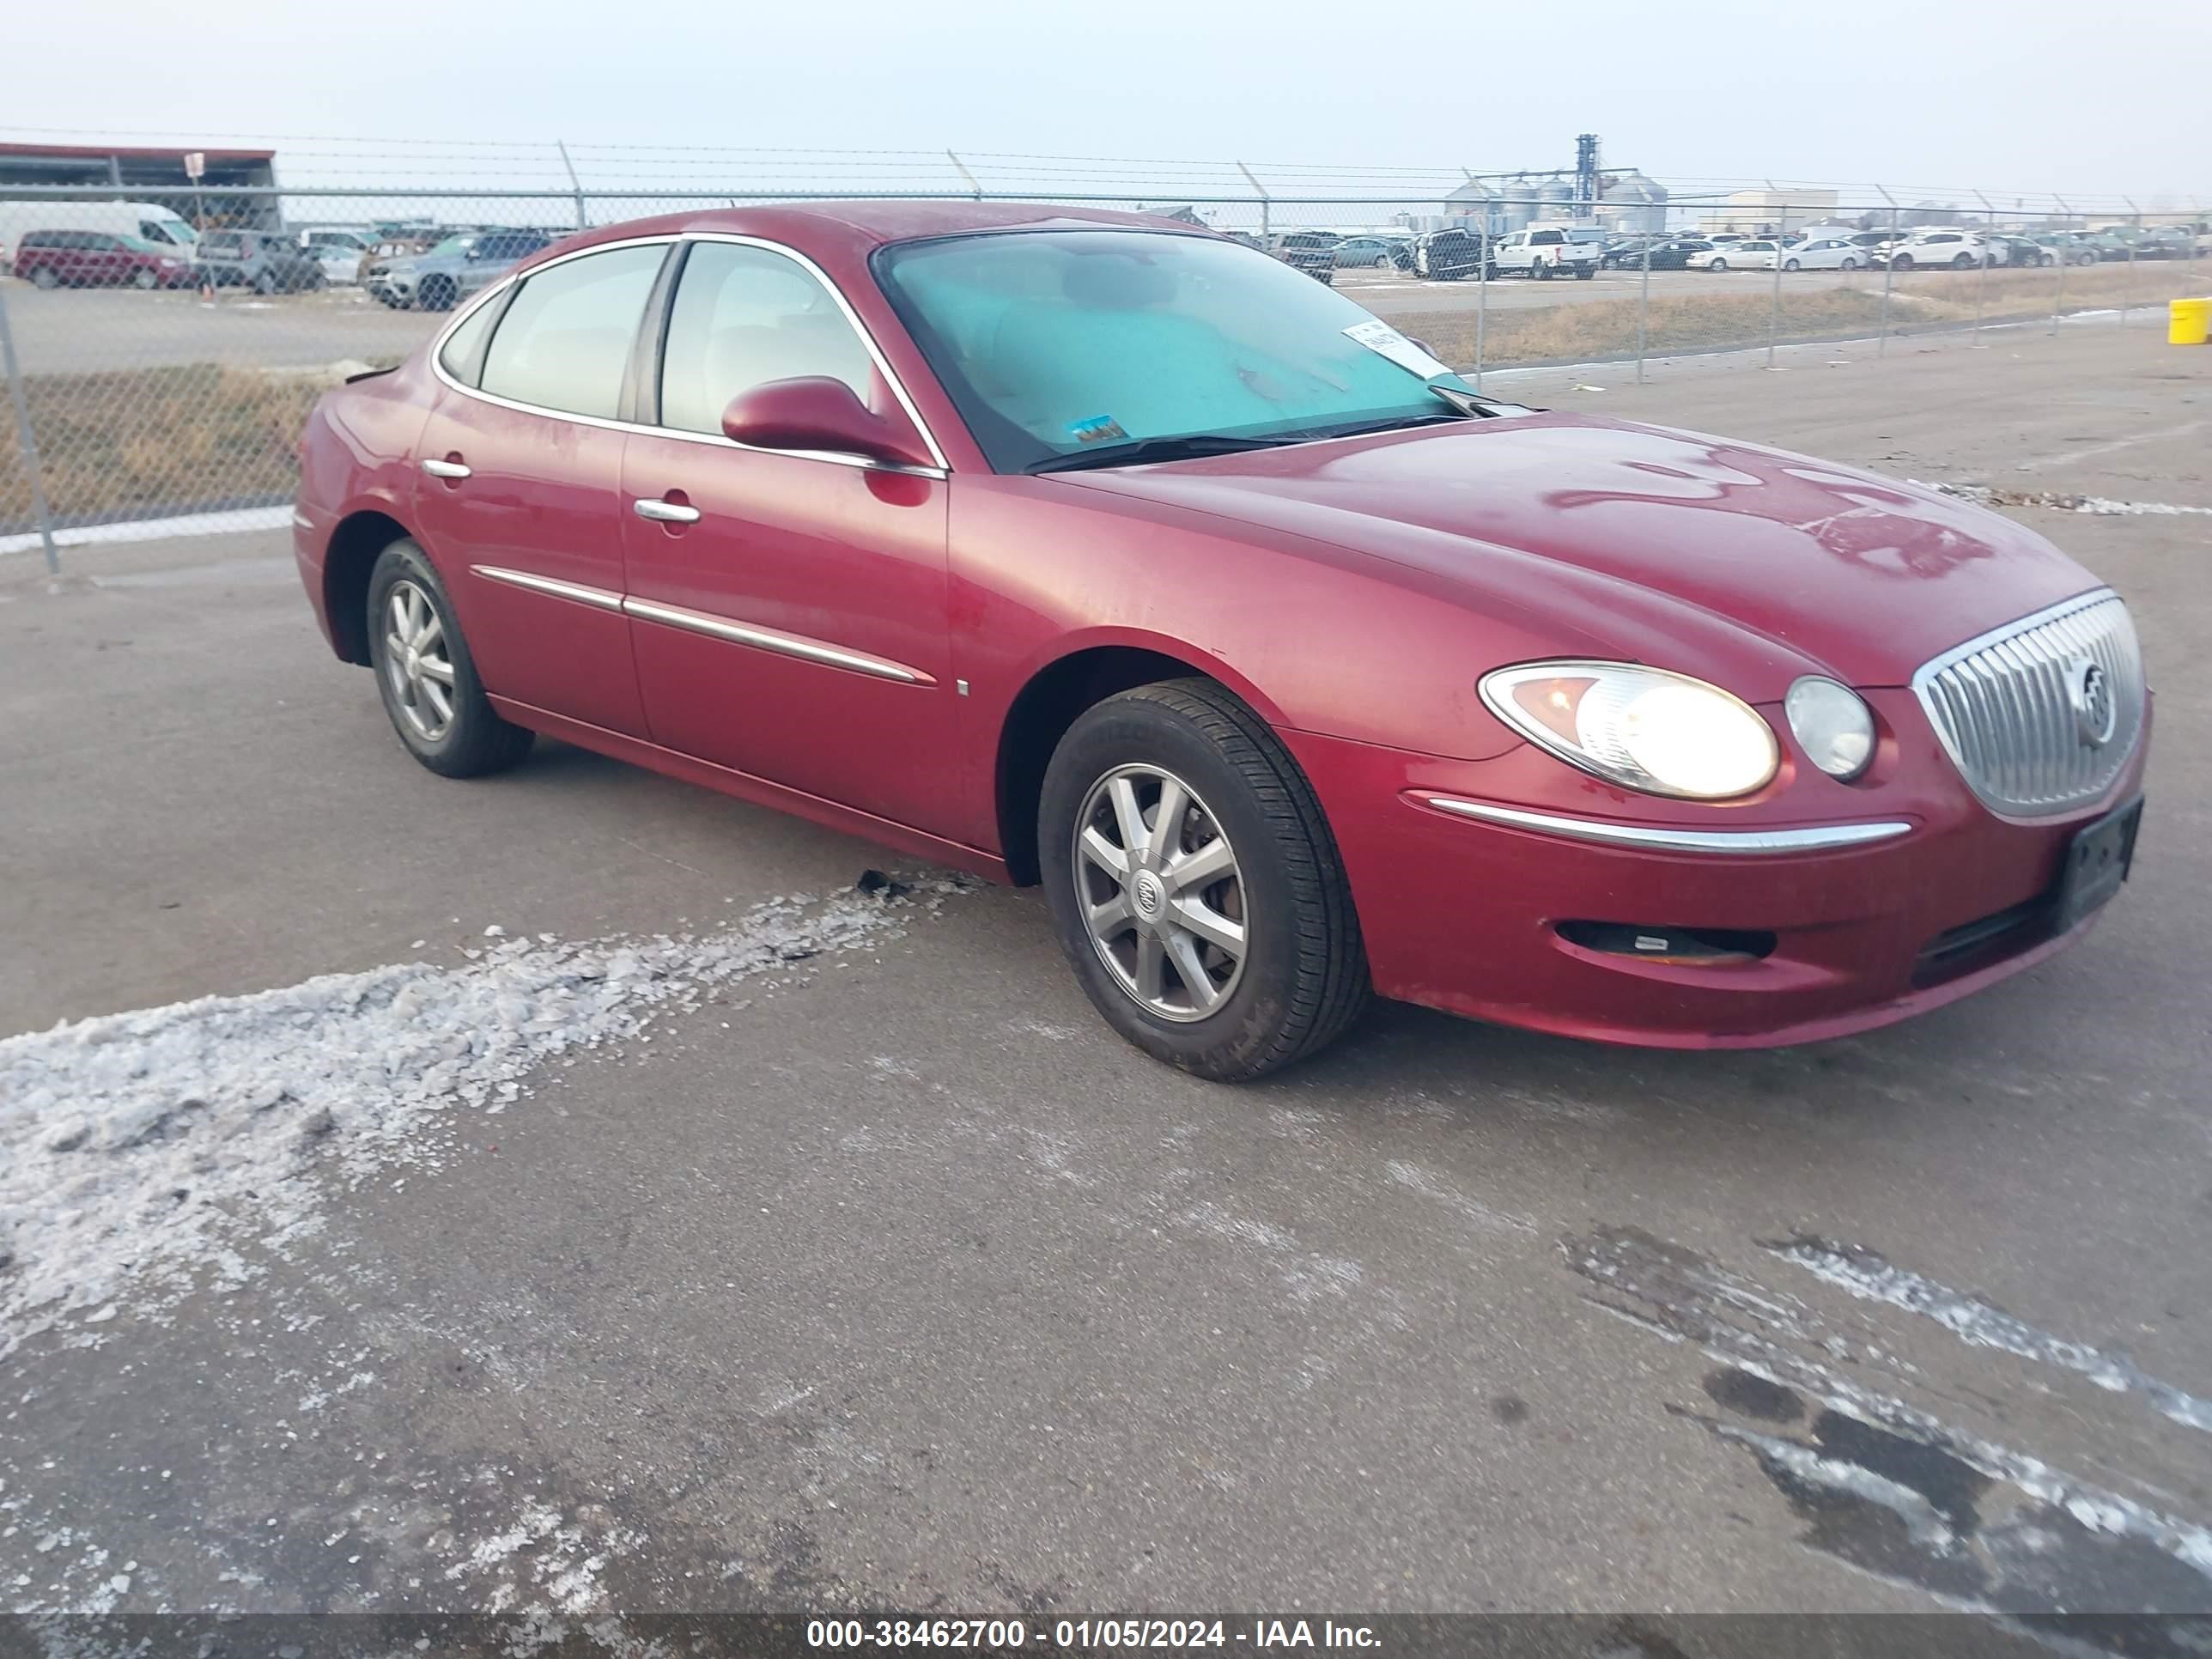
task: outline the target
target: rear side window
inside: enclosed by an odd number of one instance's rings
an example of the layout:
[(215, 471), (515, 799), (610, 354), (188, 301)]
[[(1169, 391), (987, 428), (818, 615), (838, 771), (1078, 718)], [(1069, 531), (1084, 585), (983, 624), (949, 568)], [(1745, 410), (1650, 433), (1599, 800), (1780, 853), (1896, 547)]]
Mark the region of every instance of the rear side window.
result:
[(496, 298), (479, 306), (455, 327), (439, 353), (439, 362), (447, 374), (471, 386), (477, 384), (484, 341), (502, 307), (501, 302)]
[(829, 291), (806, 270), (784, 255), (743, 245), (701, 241), (694, 245), (678, 282), (670, 316), (662, 373), (661, 425), (681, 430), (719, 434), (723, 410), (732, 398), (764, 382), (798, 377), (828, 377), (845, 383), (864, 404), (875, 404), (873, 365), (865, 344)]
[(656, 245), (611, 250), (566, 261), (529, 277), (507, 307), (487, 353), (480, 388), (486, 392), (554, 410), (609, 418), (616, 416), (629, 351), (666, 247)]

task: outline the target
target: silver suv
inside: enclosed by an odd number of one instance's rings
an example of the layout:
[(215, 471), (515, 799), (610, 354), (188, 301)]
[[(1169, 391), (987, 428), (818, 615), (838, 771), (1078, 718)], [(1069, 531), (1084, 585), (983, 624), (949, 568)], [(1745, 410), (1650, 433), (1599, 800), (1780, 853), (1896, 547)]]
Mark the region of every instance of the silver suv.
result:
[(551, 245), (554, 238), (545, 232), (525, 229), (494, 229), (449, 235), (422, 253), (372, 261), (363, 280), (373, 296), (390, 307), (445, 311), (492, 283), (522, 259)]

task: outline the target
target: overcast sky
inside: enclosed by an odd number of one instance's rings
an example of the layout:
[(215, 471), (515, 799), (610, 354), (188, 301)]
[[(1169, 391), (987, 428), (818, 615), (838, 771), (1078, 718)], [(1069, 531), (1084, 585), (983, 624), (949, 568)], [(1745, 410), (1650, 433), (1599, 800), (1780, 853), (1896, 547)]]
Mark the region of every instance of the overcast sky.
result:
[(296, 0), (103, 0), (96, 9), (18, 5), (4, 28), (13, 50), (0, 131), (114, 125), (191, 139), (279, 134), (280, 167), (301, 134), (382, 139), (568, 140), (574, 144), (717, 145), (1356, 163), (1498, 170), (1569, 165), (1577, 131), (1601, 133), (1607, 162), (1674, 177), (1778, 178), (2137, 196), (2212, 201), (2212, 8), (2200, 3), (1849, 0), (1844, 3), (1699, 0), (1381, 0), (1381, 3), (1133, 3), (696, 0), (311, 4)]

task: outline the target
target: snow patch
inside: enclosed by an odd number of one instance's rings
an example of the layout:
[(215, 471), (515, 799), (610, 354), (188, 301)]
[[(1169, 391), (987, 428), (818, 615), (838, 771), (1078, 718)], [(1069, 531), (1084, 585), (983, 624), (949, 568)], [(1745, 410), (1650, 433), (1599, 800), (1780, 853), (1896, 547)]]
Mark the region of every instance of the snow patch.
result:
[(1861, 1299), (1889, 1305), (1929, 1318), (1969, 1345), (1992, 1348), (2074, 1371), (2107, 1392), (2138, 1392), (2170, 1419), (2200, 1431), (2212, 1431), (2212, 1403), (2146, 1373), (2125, 1358), (2048, 1334), (1982, 1301), (1891, 1263), (1870, 1250), (1806, 1237), (1768, 1247), (1777, 1255)]
[(966, 884), (945, 878), (917, 884), (919, 905), (861, 895), (772, 900), (719, 931), (577, 943), (504, 938), (459, 967), (413, 961), (237, 997), (217, 997), (64, 1024), (0, 1041), (0, 1357), (70, 1315), (155, 1316), (195, 1285), (234, 1289), (259, 1273), (240, 1250), (252, 1240), (279, 1245), (317, 1231), (331, 1188), (356, 1188), (398, 1164), (436, 1168), (450, 1145), (458, 1114), (494, 1112), (520, 1097), (529, 1074), (550, 1059), (635, 1037), (659, 1014), (694, 1007), (713, 990), (809, 957), (881, 944), (917, 908), (932, 909)]

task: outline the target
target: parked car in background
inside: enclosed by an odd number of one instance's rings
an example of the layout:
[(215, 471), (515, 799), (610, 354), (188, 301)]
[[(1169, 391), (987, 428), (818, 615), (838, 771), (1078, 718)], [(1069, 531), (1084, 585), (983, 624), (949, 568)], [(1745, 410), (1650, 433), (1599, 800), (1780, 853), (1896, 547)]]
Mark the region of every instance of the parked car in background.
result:
[(500, 277), (520, 260), (551, 245), (553, 238), (544, 231), (517, 228), (464, 233), (449, 236), (420, 254), (372, 260), (362, 277), (369, 293), (380, 302), (396, 309), (447, 310)]
[(2144, 230), (2137, 245), (2137, 258), (2185, 259), (2191, 257), (2194, 243), (2193, 234), (2186, 227), (2160, 226)]
[(295, 241), (281, 233), (245, 229), (221, 229), (206, 231), (197, 246), (194, 259), (200, 276), (217, 287), (244, 286), (263, 295), (307, 291), (325, 287), (326, 280), (320, 264)]
[(322, 228), (301, 232), (301, 246), (321, 266), (326, 281), (333, 284), (349, 285), (356, 283), (378, 240), (374, 230), (337, 228)]
[(1884, 258), (1892, 269), (1900, 271), (1936, 266), (1970, 269), (1992, 263), (1991, 252), (1978, 234), (1954, 229), (1933, 228), (1917, 231), (1887, 251)]
[(2055, 265), (2058, 260), (2056, 252), (2045, 247), (2025, 233), (2009, 232), (1984, 233), (1984, 240), (1993, 264), (2013, 268), (2022, 268)]
[(1631, 271), (1640, 271), (1647, 262), (1652, 270), (1677, 270), (1687, 269), (1692, 255), (1710, 251), (1716, 245), (1702, 238), (1683, 236), (1654, 240), (1647, 250), (1638, 250), (1620, 262), (1620, 268)]
[[(1782, 246), (1778, 254), (1784, 271), (1832, 270), (1847, 271), (1859, 269), (1868, 262), (1864, 250), (1844, 234), (1826, 234), (1805, 239)], [(1778, 256), (1769, 253), (1752, 268), (1772, 270)]]
[(134, 239), (188, 260), (198, 233), (170, 207), (137, 202), (62, 202), (0, 198), (0, 270), (12, 265), (22, 235), (31, 232), (87, 231)]
[(1595, 276), (1602, 250), (1597, 234), (1589, 227), (1538, 222), (1500, 238), (1494, 245), (1492, 258), (1492, 270), (1498, 274), (1522, 275), (1543, 281), (1566, 272), (1583, 281)]
[(1410, 246), (1407, 240), (1370, 235), (1352, 235), (1338, 241), (1333, 251), (1334, 262), (1337, 269), (1370, 268), (1387, 270), (1410, 259)]
[(1333, 284), (1335, 267), (1334, 249), (1339, 239), (1332, 233), (1316, 231), (1300, 231), (1278, 234), (1273, 237), (1267, 251), (1281, 261), (1326, 284)]
[(1747, 239), (1732, 241), (1717, 241), (1687, 257), (1686, 265), (1687, 269), (1719, 272), (1773, 268), (1773, 256), (1779, 245), (1769, 239)]
[(15, 274), (42, 289), (71, 287), (128, 285), (148, 289), (189, 285), (195, 280), (190, 257), (182, 248), (112, 233), (70, 229), (37, 229), (21, 234), (15, 258)]
[(1475, 278), (1482, 274), (1485, 240), (1480, 231), (1463, 227), (1447, 227), (1416, 237), (1412, 252), (1413, 274), (1427, 280), (1453, 282)]
[[(1255, 1079), (1323, 1048), (1377, 994), (1565, 1036), (1681, 1048), (1753, 1048), (1843, 1037), (1947, 1003), (2047, 960), (2121, 891), (2135, 848), (2152, 712), (2128, 605), (2028, 525), (1918, 485), (1727, 438), (1487, 399), (1373, 314), (1246, 249), (1176, 222), (1070, 206), (934, 201), (693, 211), (592, 230), (512, 273), (392, 369), (325, 393), (303, 434), (292, 537), (305, 591), (336, 657), (365, 667), (405, 753), (444, 778), (512, 769), (542, 733), (1001, 880), (1041, 883), (1063, 957), (1104, 1021), (1149, 1055), (1213, 1080)], [(2014, 1016), (2079, 1012), (2086, 974), (2021, 990)], [(406, 817), (425, 848), (452, 843), (461, 829), (423, 796)]]
[(2043, 263), (2076, 265), (2094, 264), (2098, 262), (2098, 252), (2075, 232), (2030, 232), (2027, 237), (2049, 257)]

